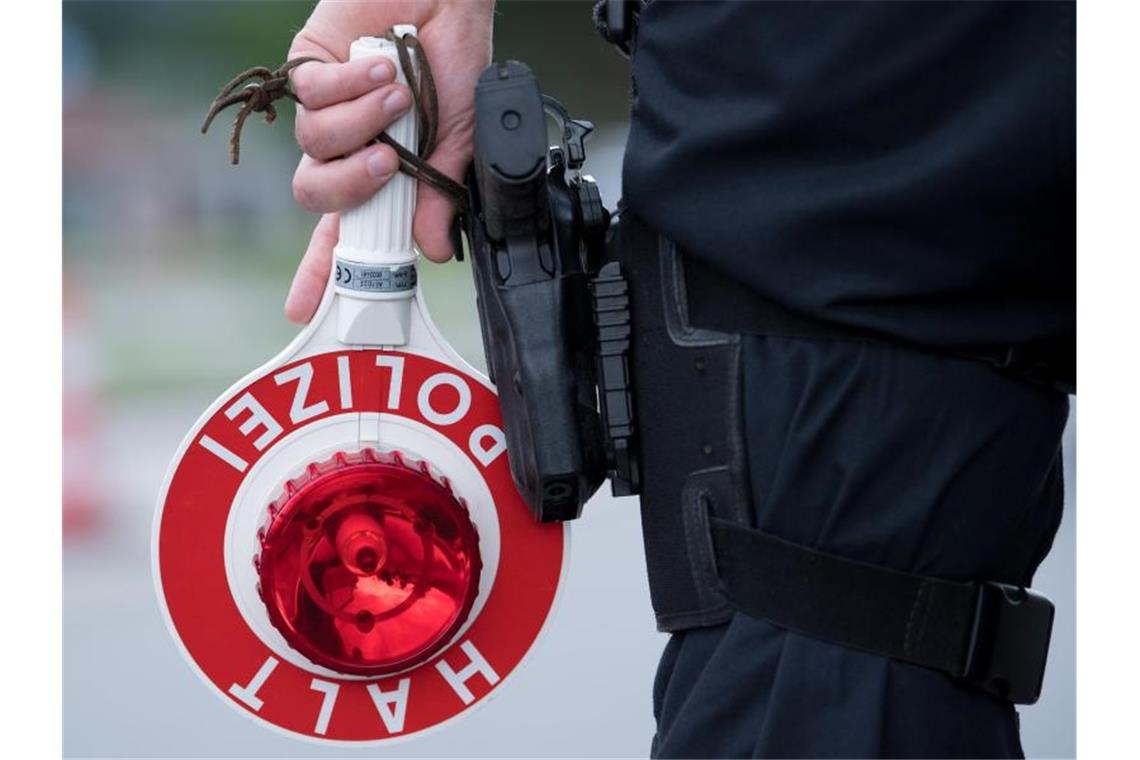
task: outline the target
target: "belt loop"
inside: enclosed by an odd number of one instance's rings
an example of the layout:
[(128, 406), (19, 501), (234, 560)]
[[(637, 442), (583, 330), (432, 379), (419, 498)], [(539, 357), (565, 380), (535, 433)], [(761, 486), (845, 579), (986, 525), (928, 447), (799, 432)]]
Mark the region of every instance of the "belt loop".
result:
[(641, 0), (599, 0), (595, 6), (593, 12), (595, 25), (606, 40), (617, 47), (627, 57), (631, 55), (636, 43), (639, 18), (643, 3)]

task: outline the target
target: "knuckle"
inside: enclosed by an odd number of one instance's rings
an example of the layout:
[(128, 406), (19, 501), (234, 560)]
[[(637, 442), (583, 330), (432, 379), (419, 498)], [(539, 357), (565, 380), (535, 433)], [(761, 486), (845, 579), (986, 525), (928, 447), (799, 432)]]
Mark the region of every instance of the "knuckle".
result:
[(366, 165), (367, 155), (355, 157), (351, 160), (344, 163), (342, 175), (336, 182), (336, 189), (338, 204), (338, 209), (355, 206), (365, 201), (374, 194), (386, 183), (386, 179), (378, 179), (369, 172)]
[(352, 169), (346, 166), (339, 176), (331, 193), (332, 208), (339, 211), (358, 205), (368, 199), (378, 188), (374, 180), (372, 180), (366, 172)]
[[(289, 72), (289, 83), (294, 93), (303, 104), (307, 104), (312, 84), (312, 70), (317, 67), (306, 63)], [(312, 48), (312, 44), (304, 27), (294, 35), (287, 57), (288, 60), (306, 55), (306, 51)]]
[(318, 119), (314, 118), (313, 114), (308, 112), (299, 112), (295, 122), (295, 137), (303, 152), (316, 158), (325, 158), (323, 154), (327, 141), (325, 134)]
[(331, 71), (327, 87), (329, 94), (335, 94), (339, 100), (349, 88), (350, 84), (348, 73), (344, 67), (338, 66)]
[(301, 104), (307, 107), (311, 107), (313, 99), (313, 79), (310, 64), (304, 64), (293, 71), (291, 78), (291, 87), (294, 94), (301, 102)]
[(308, 153), (307, 144), (309, 137), (308, 114), (298, 108), (294, 123), (294, 135), (296, 141), (303, 152)]
[(307, 181), (303, 167), (299, 167), (294, 175), (292, 183), (292, 190), (295, 201), (304, 209), (311, 212), (316, 212), (321, 210), (319, 204), (318, 199), (312, 188)]
[(306, 25), (297, 30), (293, 36), (291, 41), (291, 45), (289, 49), (288, 58), (294, 58), (298, 51), (308, 45), (310, 41)]

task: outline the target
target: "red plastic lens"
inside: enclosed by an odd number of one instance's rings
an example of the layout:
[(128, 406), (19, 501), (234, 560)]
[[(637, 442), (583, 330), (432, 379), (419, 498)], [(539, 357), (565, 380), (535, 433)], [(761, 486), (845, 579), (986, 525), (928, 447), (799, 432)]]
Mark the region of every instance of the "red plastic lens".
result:
[(261, 550), (256, 560), (260, 581), (260, 593), (272, 621), (291, 646), (316, 663), (339, 672), (373, 676), (402, 670), (427, 659), (452, 638), (469, 614), (476, 597), (481, 569), (477, 534), (462, 502), (453, 495), (446, 480), (433, 478), (427, 465), (410, 463), (397, 453), (383, 454), (367, 450), (352, 454), (338, 454), (328, 463), (310, 465), (305, 475), (286, 484), (286, 494), (270, 507), (270, 520), (261, 537)]

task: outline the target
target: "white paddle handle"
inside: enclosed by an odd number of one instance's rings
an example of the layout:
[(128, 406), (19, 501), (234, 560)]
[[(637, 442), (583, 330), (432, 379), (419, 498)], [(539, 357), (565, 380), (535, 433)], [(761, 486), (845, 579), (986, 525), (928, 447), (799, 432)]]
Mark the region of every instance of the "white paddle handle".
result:
[[(412, 303), (416, 290), (416, 253), (413, 242), (412, 225), (415, 211), (416, 181), (399, 171), (369, 199), (359, 206), (341, 214), (339, 240), (334, 250), (335, 264), (332, 276), (339, 299), (337, 336), (343, 343), (371, 345), (402, 345), (407, 342)], [(394, 63), (398, 83), (408, 84), (400, 65), (395, 44), (384, 38), (362, 37), (351, 44), (350, 60), (368, 57), (386, 57)], [(415, 151), (418, 138), (416, 116), (410, 110), (387, 129), (387, 134), (409, 150)], [(401, 25), (395, 27), (396, 34), (415, 33), (415, 26)]]

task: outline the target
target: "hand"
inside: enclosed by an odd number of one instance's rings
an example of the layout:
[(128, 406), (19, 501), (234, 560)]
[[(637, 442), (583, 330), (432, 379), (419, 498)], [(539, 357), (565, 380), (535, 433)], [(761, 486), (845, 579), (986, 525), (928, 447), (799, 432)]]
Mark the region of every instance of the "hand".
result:
[[(389, 146), (368, 143), (409, 109), (412, 100), (408, 88), (394, 82), (395, 68), (390, 62), (367, 59), (348, 62), (350, 44), (360, 36), (379, 35), (395, 24), (415, 23), (434, 76), (439, 104), (439, 126), (436, 147), (427, 160), (435, 167), (460, 183), (471, 158), (474, 126), (474, 89), (478, 76), (490, 61), (493, 0), (427, 1), (321, 0), (292, 44), (288, 57), (314, 56), (328, 62), (303, 64), (292, 72), (292, 87), (299, 100), (295, 127), (297, 140), (304, 152), (293, 179), (294, 197), (306, 210), (323, 213), (297, 271), (284, 307), (287, 318), (300, 324), (310, 320), (325, 290), (339, 227), (338, 212), (357, 206), (383, 186), (398, 170), (398, 158)], [(452, 201), (425, 184), (419, 183), (413, 233), (421, 252), (432, 261), (443, 262), (453, 256), (449, 233), (456, 210)]]

